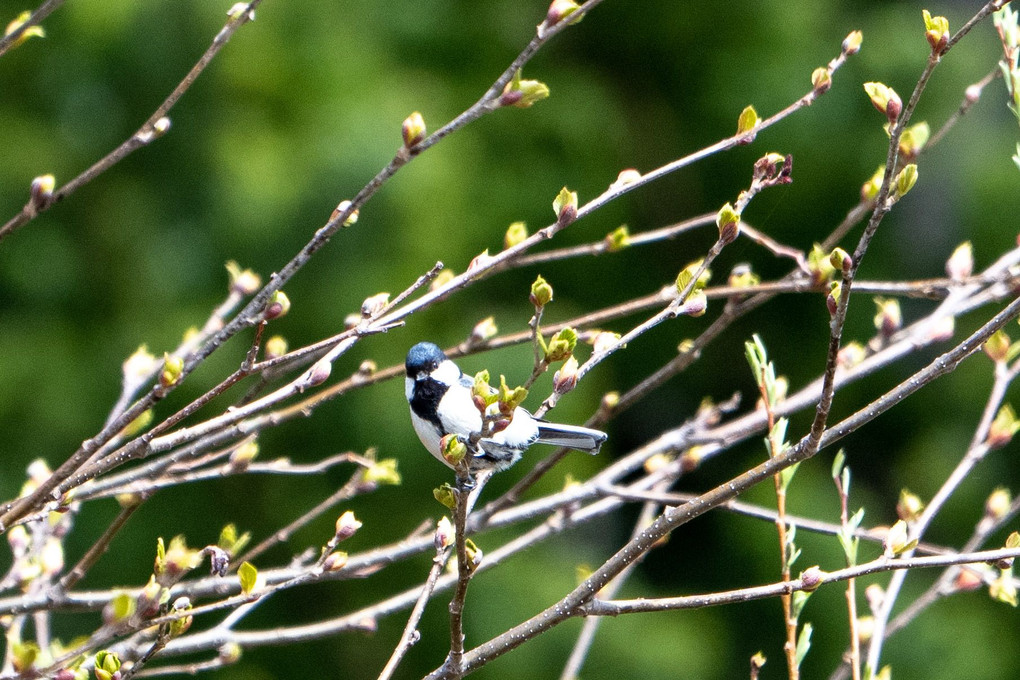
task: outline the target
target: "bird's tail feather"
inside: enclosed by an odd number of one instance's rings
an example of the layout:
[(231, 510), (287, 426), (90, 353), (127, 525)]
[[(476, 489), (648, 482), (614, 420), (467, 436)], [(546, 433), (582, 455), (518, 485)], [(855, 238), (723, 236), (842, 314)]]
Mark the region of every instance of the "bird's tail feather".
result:
[(602, 444), (607, 438), (605, 432), (583, 427), (552, 423), (540, 422), (538, 442), (586, 452), (593, 455), (598, 453)]

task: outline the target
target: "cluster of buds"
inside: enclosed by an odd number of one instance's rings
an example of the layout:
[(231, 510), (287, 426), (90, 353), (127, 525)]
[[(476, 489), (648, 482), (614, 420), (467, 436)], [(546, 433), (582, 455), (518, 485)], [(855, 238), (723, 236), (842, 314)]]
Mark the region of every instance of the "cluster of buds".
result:
[(544, 363), (549, 364), (559, 361), (564, 361), (572, 356), (574, 350), (578, 339), (577, 331), (569, 327), (565, 327), (552, 336), (552, 338), (546, 343), (539, 337), (544, 350)]
[(446, 434), (440, 441), (440, 450), (445, 461), (450, 465), (455, 468), (464, 460), (467, 455), (468, 451), (467, 445), (459, 435), (453, 434)]
[(772, 152), (767, 154), (754, 163), (752, 175), (753, 181), (763, 187), (767, 187), (788, 184), (792, 183), (792, 155)]
[(165, 587), (171, 586), (179, 581), (183, 576), (201, 563), (202, 555), (201, 551), (188, 548), (183, 535), (178, 535), (170, 540), (169, 546), (165, 546), (161, 536), (157, 541), (157, 552), (153, 572), (157, 583)]
[(554, 374), (553, 381), (553, 388), (555, 393), (561, 396), (573, 390), (577, 386), (579, 365), (576, 357), (570, 356)]

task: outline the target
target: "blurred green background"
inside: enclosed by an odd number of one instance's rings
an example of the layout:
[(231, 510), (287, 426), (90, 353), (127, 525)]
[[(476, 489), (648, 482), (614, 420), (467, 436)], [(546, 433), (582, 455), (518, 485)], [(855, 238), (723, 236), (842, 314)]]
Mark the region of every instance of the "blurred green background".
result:
[[(142, 342), (158, 353), (175, 347), (186, 328), (201, 324), (226, 291), (225, 261), (232, 259), (267, 276), (284, 265), (342, 201), (356, 193), (397, 151), (401, 120), (418, 109), (433, 130), (472, 104), (529, 40), (547, 8), (546, 2), (406, 0), (402, 3), (266, 1), (170, 114), (173, 129), (0, 244), (0, 496), (16, 495), (27, 463), (40, 456), (55, 467), (102, 424), (119, 391), (120, 364)], [(365, 297), (399, 291), (439, 260), (458, 272), (482, 249), (499, 250), (507, 224), (522, 219), (534, 230), (552, 221), (551, 200), (564, 184), (588, 201), (630, 166), (645, 172), (734, 133), (738, 113), (749, 103), (767, 117), (809, 91), (811, 71), (836, 56), (848, 31), (863, 30), (864, 48), (836, 74), (831, 92), (746, 146), (633, 192), (561, 233), (552, 246), (594, 242), (624, 222), (636, 233), (716, 209), (748, 185), (752, 162), (770, 150), (794, 154), (794, 183), (758, 196), (743, 217), (780, 241), (805, 249), (824, 237), (858, 199), (859, 187), (884, 160), (887, 139), (860, 84), (880, 79), (907, 98), (929, 55), (918, 2), (738, 2), (608, 1), (541, 51), (524, 72), (549, 84), (553, 96), (529, 110), (498, 111), (455, 134), (407, 166), (285, 289), (295, 307), (271, 328), (298, 346), (336, 333)], [(46, 20), (47, 39), (30, 41), (0, 59), (0, 220), (24, 205), (32, 177), (52, 171), (62, 185), (132, 134), (186, 73), (222, 25), (230, 3), (74, 0)], [(1010, 159), (1018, 133), (999, 80), (950, 135), (920, 161), (920, 183), (884, 222), (861, 275), (905, 280), (938, 276), (957, 243), (972, 239), (979, 269), (1015, 243), (1020, 175)], [(710, 245), (715, 234), (704, 232), (619, 254), (520, 270), (492, 278), (410, 319), (406, 327), (361, 343), (333, 371), (346, 376), (367, 358), (389, 366), (420, 338), (453, 345), (490, 313), (504, 332), (526, 328), (528, 284), (541, 272), (557, 290), (546, 321), (557, 321), (655, 291)], [(449, 475), (421, 449), (408, 423), (401, 384), (390, 382), (351, 395), (263, 435), (261, 456), (309, 462), (339, 451), (377, 448), (381, 457), (398, 457), (405, 481), (349, 505), (366, 524), (351, 551), (398, 538), (441, 511), (430, 492)], [(967, 446), (991, 381), (991, 363), (979, 357), (845, 441), (855, 480), (853, 506), (867, 506), (866, 525), (892, 522), (902, 486), (929, 499)], [(570, 459), (562, 470), (583, 477), (691, 415), (702, 397), (754, 396), (742, 343), (757, 331), (795, 389), (819, 373), (824, 358), (828, 318), (820, 296), (793, 296), (753, 313), (707, 351), (697, 366), (612, 422), (603, 457)], [(762, 677), (783, 677), (780, 605), (767, 601), (719, 609), (606, 620), (583, 677), (742, 678), (750, 655), (762, 649), (770, 659)], [(195, 546), (212, 542), (228, 520), (262, 537), (330, 494), (349, 470), (319, 477), (225, 479), (159, 495), (147, 503), (82, 585), (142, 584), (150, 573), (155, 537), (185, 533)], [(1019, 673), (1016, 613), (979, 592), (944, 601), (888, 644), (885, 655), (897, 678), (928, 678), (936, 654), (944, 677), (1013, 678)], [(622, 593), (628, 597), (704, 592), (773, 581), (779, 570), (773, 526), (717, 513), (681, 530), (643, 565)], [(546, 543), (476, 580), (469, 595), (468, 645), (476, 644), (541, 610), (573, 586), (577, 564), (599, 565), (625, 539), (636, 510)], [(253, 651), (214, 678), (376, 677), (406, 620), (404, 613), (382, 622), (377, 633)], [(555, 418), (578, 423), (593, 412), (604, 390), (627, 390), (675, 354), (677, 343), (708, 325), (709, 316), (667, 323), (599, 367), (556, 411)], [(246, 625), (261, 627), (331, 617), (422, 579), (429, 565), (424, 557), (364, 580), (295, 590), (264, 604)], [(989, 20), (958, 45), (936, 72), (914, 118), (938, 127), (958, 108), (965, 88), (993, 70), (1001, 50)], [(929, 538), (957, 546), (971, 532), (986, 494), (998, 483), (1018, 488), (1014, 446), (986, 460), (935, 523)], [(842, 593), (833, 587), (816, 593), (802, 616), (816, 627), (805, 675), (824, 678), (835, 665), (847, 639)], [(581, 622), (571, 622), (481, 670), (477, 677), (557, 677)], [(826, 453), (800, 470), (790, 511), (834, 521), (839, 516)], [(421, 675), (441, 663), (448, 639), (444, 595), (431, 604), (400, 677)], [(247, 335), (219, 350), (158, 413), (165, 416), (234, 369), (246, 350)], [(849, 414), (934, 356), (932, 348), (842, 394), (832, 417)], [(741, 471), (766, 455), (756, 441), (684, 480), (683, 490), (700, 490)], [(790, 269), (743, 238), (728, 248), (715, 269), (718, 282), (735, 262), (749, 261), (767, 278)], [(87, 505), (67, 546), (75, 560), (117, 511), (113, 501)], [(465, 370), (491, 369), (524, 380), (531, 350), (521, 347), (462, 361)], [(836, 541), (803, 534), (801, 566), (842, 564)], [(264, 559), (271, 565), (331, 535), (333, 516), (325, 518)], [(866, 340), (871, 331), (872, 303), (861, 298), (846, 336)], [(928, 8), (959, 28), (980, 4), (956, 2)], [(56, 617), (57, 635), (80, 634), (98, 619)], [(528, 460), (492, 483), (492, 497), (524, 474)], [(914, 574), (904, 594), (918, 593), (935, 574)], [(908, 300), (903, 307), (908, 322), (932, 304)], [(749, 500), (772, 504), (771, 485), (748, 494)], [(957, 324), (960, 334), (991, 314), (985, 311)], [(27, 7), (4, 0), (1, 21)], [(609, 326), (622, 332), (641, 320), (635, 317)], [(546, 492), (562, 484), (562, 471), (545, 482)], [(796, 417), (790, 433), (797, 437), (808, 420)], [(549, 375), (534, 392), (548, 394)]]

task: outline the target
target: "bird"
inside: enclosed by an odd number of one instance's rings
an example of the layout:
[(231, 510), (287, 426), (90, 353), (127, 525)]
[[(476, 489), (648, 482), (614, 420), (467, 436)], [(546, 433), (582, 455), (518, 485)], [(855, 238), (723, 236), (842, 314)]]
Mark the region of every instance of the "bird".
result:
[[(433, 342), (419, 342), (409, 349), (405, 363), (405, 395), (409, 404), (412, 424), (421, 442), (432, 455), (449, 467), (453, 467), (443, 456), (441, 439), (447, 435), (457, 435), (465, 444), (482, 433), (483, 419), (471, 393), (475, 381), (467, 375)], [(607, 437), (606, 433), (590, 428), (548, 422), (534, 416), (522, 407), (517, 407), (505, 428), (478, 440), (476, 446), (469, 446), (469, 471), (501, 471), (516, 463), (531, 445), (541, 443), (597, 454)], [(489, 414), (498, 413), (497, 404), (489, 406)]]

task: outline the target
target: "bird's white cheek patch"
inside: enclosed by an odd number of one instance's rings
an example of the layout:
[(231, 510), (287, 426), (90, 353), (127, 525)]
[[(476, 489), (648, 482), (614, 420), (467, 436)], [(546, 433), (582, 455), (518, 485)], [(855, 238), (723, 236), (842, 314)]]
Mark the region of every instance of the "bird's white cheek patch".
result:
[(447, 385), (456, 385), (460, 379), (461, 373), (460, 369), (450, 360), (445, 360), (432, 372), (431, 377), (438, 381)]

